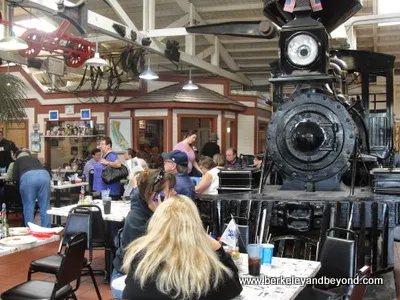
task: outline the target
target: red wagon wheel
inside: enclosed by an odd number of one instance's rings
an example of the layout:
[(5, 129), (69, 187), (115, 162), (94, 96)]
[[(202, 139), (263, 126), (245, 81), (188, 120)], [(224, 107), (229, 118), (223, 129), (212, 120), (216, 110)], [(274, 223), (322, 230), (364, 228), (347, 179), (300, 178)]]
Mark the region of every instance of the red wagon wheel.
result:
[(72, 51), (64, 51), (64, 56), (65, 64), (70, 67), (77, 68), (81, 67), (85, 62), (90, 55), (88, 51), (88, 46), (78, 42), (72, 41), (68, 41), (65, 47), (74, 50), (82, 52), (86, 52), (88, 54), (75, 53)]
[(22, 50), (19, 51), (19, 54), (24, 57), (29, 58), (33, 58), (35, 57), (41, 52), (42, 48), (42, 33), (38, 32), (35, 30), (27, 30), (19, 37), (26, 41), (29, 47), (28, 49)]

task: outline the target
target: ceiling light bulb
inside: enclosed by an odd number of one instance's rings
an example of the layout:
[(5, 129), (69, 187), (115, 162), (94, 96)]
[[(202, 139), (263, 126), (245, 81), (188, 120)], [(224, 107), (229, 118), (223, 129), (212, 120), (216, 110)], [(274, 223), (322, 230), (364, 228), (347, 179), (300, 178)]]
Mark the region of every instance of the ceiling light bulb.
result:
[(160, 77), (157, 74), (152, 71), (151, 70), (149, 67), (146, 71), (142, 72), (139, 76), (139, 78), (147, 80), (152, 80), (157, 79)]
[(107, 61), (101, 58), (98, 52), (96, 52), (94, 57), (89, 59), (85, 62), (85, 65), (93, 67), (103, 67), (108, 66), (108, 65)]
[(190, 79), (188, 83), (184, 85), (182, 89), (187, 90), (197, 90), (199, 87), (197, 85), (192, 82), (192, 79), (191, 81)]

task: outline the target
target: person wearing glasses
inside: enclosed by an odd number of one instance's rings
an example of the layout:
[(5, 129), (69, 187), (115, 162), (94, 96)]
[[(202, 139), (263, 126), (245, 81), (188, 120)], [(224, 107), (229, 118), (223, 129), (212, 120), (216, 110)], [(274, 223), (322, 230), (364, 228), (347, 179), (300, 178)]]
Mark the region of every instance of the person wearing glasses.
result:
[(197, 299), (201, 300), (212, 299), (224, 300), (231, 299), (239, 295), (242, 290), (238, 274), (238, 270), (230, 255), (226, 253), (221, 244), (206, 234), (196, 205), (188, 197), (177, 195), (161, 203), (149, 222), (145, 235), (136, 240), (128, 246), (124, 257), (123, 270), (128, 274), (125, 281), (126, 285), (123, 292), (123, 299), (171, 300), (176, 299)]
[(174, 188), (176, 181), (174, 175), (166, 173), (162, 170), (146, 170), (139, 173), (137, 177), (137, 183), (138, 193), (134, 195), (131, 204), (131, 209), (125, 220), (121, 242), (121, 246), (117, 250), (115, 259), (113, 261), (113, 265), (114, 269), (111, 278), (111, 288), (115, 298), (122, 298), (122, 292), (113, 287), (112, 282), (116, 279), (124, 275), (124, 271), (122, 269), (122, 264), (125, 252), (125, 249), (131, 242), (144, 235), (147, 223), (162, 201), (167, 198), (175, 194)]
[(194, 184), (188, 174), (188, 157), (186, 153), (179, 150), (175, 150), (169, 153), (161, 153), (164, 160), (164, 168), (165, 172), (172, 174), (176, 176), (176, 184), (174, 188), (177, 194), (185, 195), (195, 201), (195, 193)]

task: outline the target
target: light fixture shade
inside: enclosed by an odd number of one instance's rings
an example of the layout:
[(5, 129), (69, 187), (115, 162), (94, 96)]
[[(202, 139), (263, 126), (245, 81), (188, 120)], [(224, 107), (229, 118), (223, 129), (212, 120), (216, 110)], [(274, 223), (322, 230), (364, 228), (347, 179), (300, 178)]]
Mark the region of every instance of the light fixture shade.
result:
[(149, 67), (146, 71), (142, 72), (139, 76), (139, 78), (147, 80), (152, 80), (157, 79), (160, 77), (157, 74), (152, 71), (151, 70)]
[(98, 52), (96, 52), (94, 57), (87, 60), (86, 59), (85, 65), (93, 67), (103, 67), (108, 66), (108, 65), (107, 61), (101, 58)]
[(24, 50), (29, 48), (29, 45), (22, 39), (17, 37), (11, 36), (9, 37), (7, 37), (0, 40), (0, 50), (7, 51), (11, 51)]
[(189, 82), (188, 83), (184, 85), (182, 89), (185, 90), (197, 90), (199, 87), (195, 84), (191, 81), (193, 80), (189, 80)]

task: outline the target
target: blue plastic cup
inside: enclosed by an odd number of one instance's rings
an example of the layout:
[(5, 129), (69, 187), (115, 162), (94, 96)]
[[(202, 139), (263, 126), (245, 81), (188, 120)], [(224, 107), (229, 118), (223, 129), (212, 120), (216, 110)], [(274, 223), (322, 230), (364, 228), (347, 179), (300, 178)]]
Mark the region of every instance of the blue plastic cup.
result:
[(272, 244), (262, 244), (262, 265), (269, 265), (272, 263), (272, 259), (274, 250), (274, 245)]

